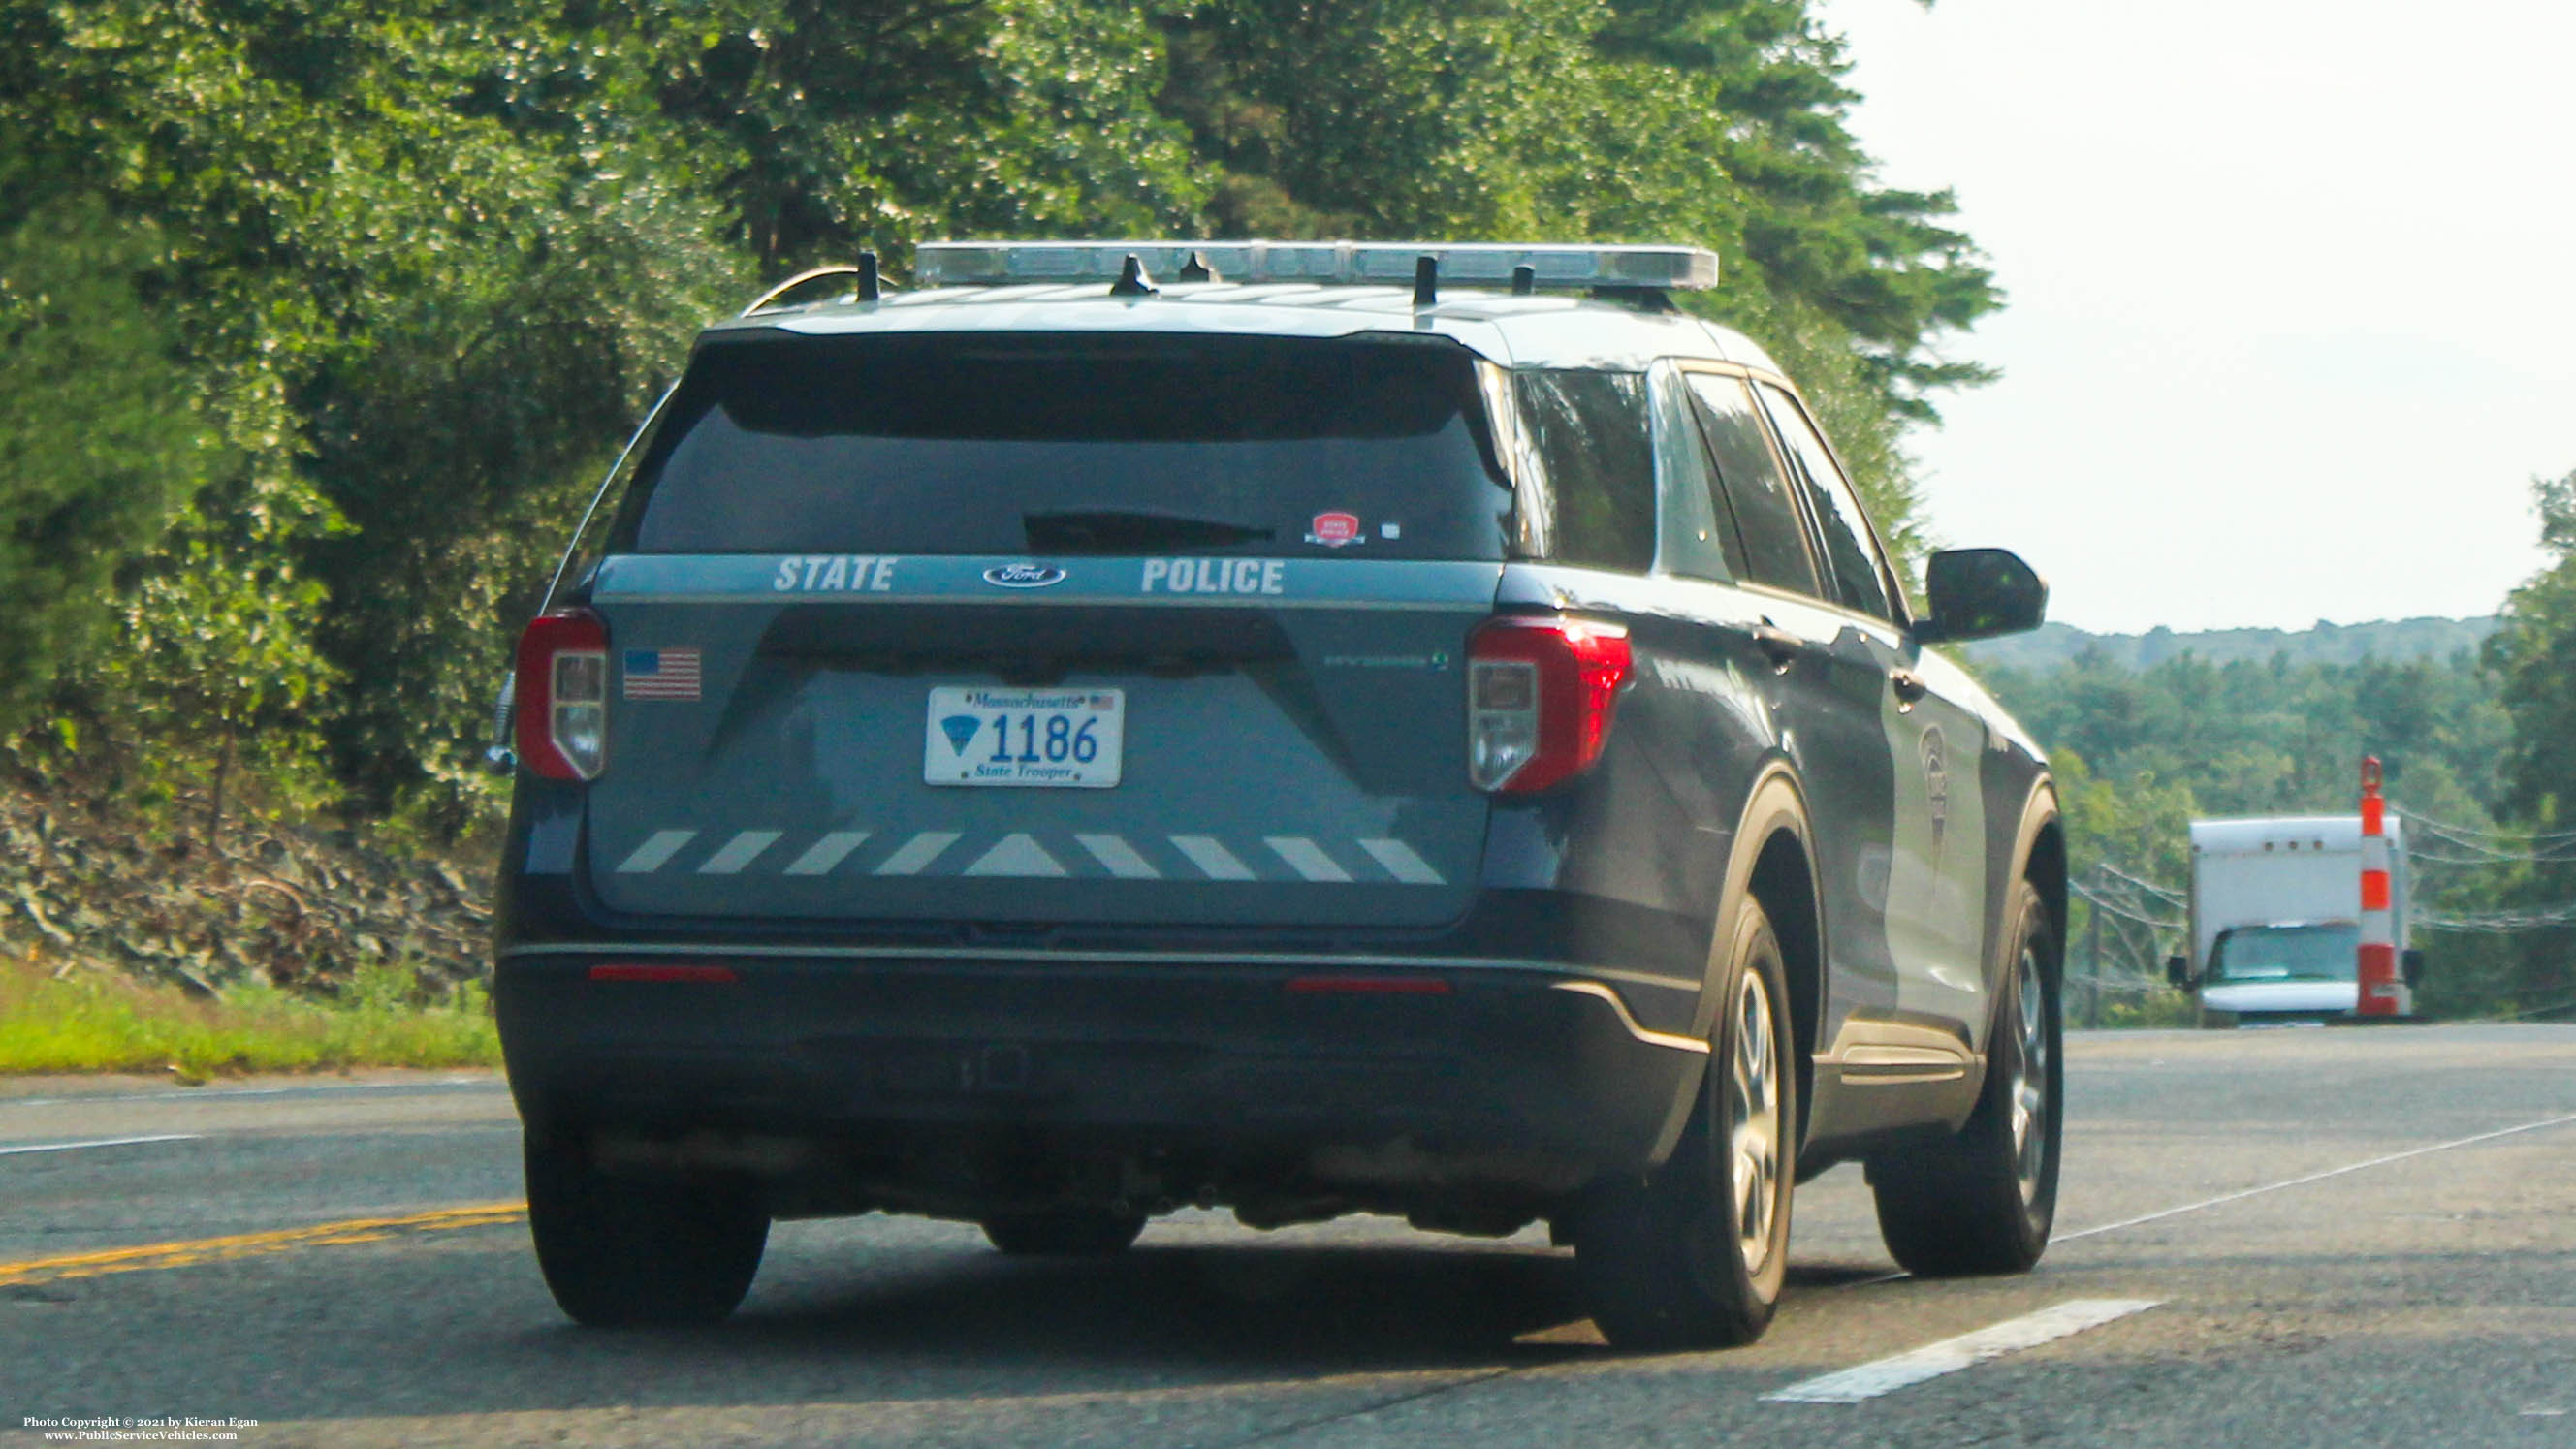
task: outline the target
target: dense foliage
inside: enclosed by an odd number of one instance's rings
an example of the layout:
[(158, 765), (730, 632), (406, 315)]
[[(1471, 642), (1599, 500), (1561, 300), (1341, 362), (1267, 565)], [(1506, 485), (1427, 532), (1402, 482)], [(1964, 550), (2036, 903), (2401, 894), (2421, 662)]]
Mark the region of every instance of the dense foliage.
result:
[(570, 0), (0, 0), (0, 502), (0, 602), (17, 625), (0, 645), (0, 736), (31, 726), (195, 794), (236, 765), (454, 828), (481, 812), (488, 787), (473, 770), (496, 670), (581, 496), (680, 360), (690, 328), (738, 303), (756, 281), (874, 248), (899, 276), (914, 242), (939, 235), (1127, 234), (1685, 240), (1715, 246), (1729, 270), (1713, 308), (1776, 346), (1804, 381), (1901, 539), (1915, 536), (1899, 438), (1934, 391), (1975, 379), (1928, 344), (1996, 306), (1998, 293), (1940, 196), (1881, 189), (1847, 130), (1841, 51), (1798, 0), (666, 0), (629, 7)]
[(2514, 723), (2513, 737), (2501, 765), (2500, 803), (2505, 814), (2529, 834), (2534, 863), (2520, 903), (2533, 923), (2520, 934), (2517, 981), (2521, 995), (2533, 1002), (2576, 1001), (2576, 835), (2576, 726), (2576, 473), (2537, 483), (2535, 493), (2549, 566), (2509, 596), (2498, 633), (2487, 643), (2486, 658), (2501, 680), (2501, 702)]

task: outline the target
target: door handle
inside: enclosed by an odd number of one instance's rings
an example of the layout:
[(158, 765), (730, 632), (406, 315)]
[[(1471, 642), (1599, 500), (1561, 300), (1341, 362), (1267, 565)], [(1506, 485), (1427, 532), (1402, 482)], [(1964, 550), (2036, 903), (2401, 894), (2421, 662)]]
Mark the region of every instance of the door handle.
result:
[(1901, 706), (1909, 708), (1928, 692), (1928, 684), (1913, 671), (1899, 667), (1889, 672), (1890, 685)]
[(1776, 670), (1785, 671), (1809, 647), (1806, 640), (1765, 620), (1751, 629), (1751, 636), (1756, 644), (1770, 660)]

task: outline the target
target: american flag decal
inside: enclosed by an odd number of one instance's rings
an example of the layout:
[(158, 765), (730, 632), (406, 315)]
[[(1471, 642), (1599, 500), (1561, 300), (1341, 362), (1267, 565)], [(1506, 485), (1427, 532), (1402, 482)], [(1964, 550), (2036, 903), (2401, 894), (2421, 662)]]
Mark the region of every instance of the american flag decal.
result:
[(697, 701), (701, 698), (701, 652), (695, 648), (627, 649), (622, 656), (623, 694), (626, 699), (651, 699)]

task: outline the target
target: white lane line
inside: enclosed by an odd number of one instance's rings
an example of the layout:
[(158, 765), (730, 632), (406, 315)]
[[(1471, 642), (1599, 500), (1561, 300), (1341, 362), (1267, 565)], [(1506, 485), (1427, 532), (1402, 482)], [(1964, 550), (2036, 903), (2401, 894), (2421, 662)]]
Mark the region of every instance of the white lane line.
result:
[(870, 831), (826, 833), (786, 868), (784, 874), (791, 876), (815, 876), (827, 874), (868, 838)]
[(338, 1083), (322, 1086), (230, 1089), (210, 1088), (155, 1088), (137, 1091), (88, 1093), (56, 1097), (0, 1098), (0, 1112), (19, 1107), (110, 1104), (140, 1102), (194, 1102), (215, 1099), (310, 1095), (329, 1095), (375, 1091), (385, 1091), (423, 1094), (461, 1089), (493, 1093), (506, 1092), (506, 1082), (496, 1079), (453, 1078), (413, 1082)]
[(738, 873), (780, 838), (782, 831), (744, 831), (737, 835), (699, 868), (699, 874), (726, 875)]
[(7, 1155), (52, 1152), (92, 1148), (193, 1140), (199, 1140), (201, 1134), (158, 1134), (55, 1143), (0, 1146), (0, 1155)]
[(2053, 1240), (2061, 1242), (2109, 1233), (2281, 1190), (2309, 1184), (2413, 1158), (2544, 1129), (2576, 1123), (2574, 1113), (2389, 1154), (2277, 1182), (2219, 1195), (2214, 1197), (2068, 1233), (2055, 1234)]
[(1348, 883), (1352, 878), (1331, 856), (1309, 837), (1265, 837), (1265, 843), (1306, 881), (1322, 883)]
[(1247, 881), (1255, 879), (1254, 873), (1215, 837), (1200, 835), (1174, 835), (1169, 838), (1172, 844), (1186, 856), (1210, 879), (1227, 881)]
[(614, 873), (649, 873), (659, 869), (698, 833), (694, 830), (671, 829), (658, 831), (653, 834), (615, 869)]
[(1972, 1366), (1982, 1361), (2044, 1344), (2156, 1306), (2163, 1300), (2118, 1299), (2075, 1299), (1972, 1332), (1845, 1370), (1808, 1379), (1763, 1396), (1766, 1402), (1854, 1404)]
[(1060, 878), (1067, 875), (1065, 868), (1027, 833), (1014, 833), (1007, 836), (964, 870), (963, 875), (978, 877), (1037, 878)]
[(1408, 845), (1398, 840), (1381, 838), (1359, 840), (1360, 847), (1367, 852), (1400, 883), (1411, 885), (1438, 885), (1446, 883), (1444, 877)]
[(1160, 872), (1120, 836), (1113, 834), (1076, 834), (1076, 841), (1118, 879), (1160, 879)]
[(920, 832), (876, 868), (875, 874), (882, 876), (915, 876), (961, 837), (955, 832)]
[[(2075, 1231), (2052, 1233), (2053, 1244), (2109, 1233), (2266, 1194), (2329, 1179), (2404, 1160), (2548, 1128), (2576, 1124), (2576, 1114), (2569, 1114), (2393, 1153), (2273, 1183), (2258, 1186)], [(1901, 1269), (1881, 1275), (1838, 1285), (1845, 1288), (1862, 1288), (1905, 1280), (1912, 1275)]]

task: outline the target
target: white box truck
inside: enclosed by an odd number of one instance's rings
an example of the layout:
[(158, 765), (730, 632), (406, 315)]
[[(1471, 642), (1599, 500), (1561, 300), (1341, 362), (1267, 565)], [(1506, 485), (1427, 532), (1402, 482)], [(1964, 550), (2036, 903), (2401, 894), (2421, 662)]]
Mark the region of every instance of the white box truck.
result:
[[(2190, 955), (2170, 958), (2167, 972), (2176, 986), (2195, 993), (2205, 1018), (2263, 1021), (2319, 1020), (2356, 1015), (2362, 836), (2359, 816), (2316, 816), (2191, 821)], [(2386, 817), (2392, 935), (2409, 986), (2421, 975), (2421, 954), (2409, 949), (2410, 892), (2401, 821), (2392, 813)]]

